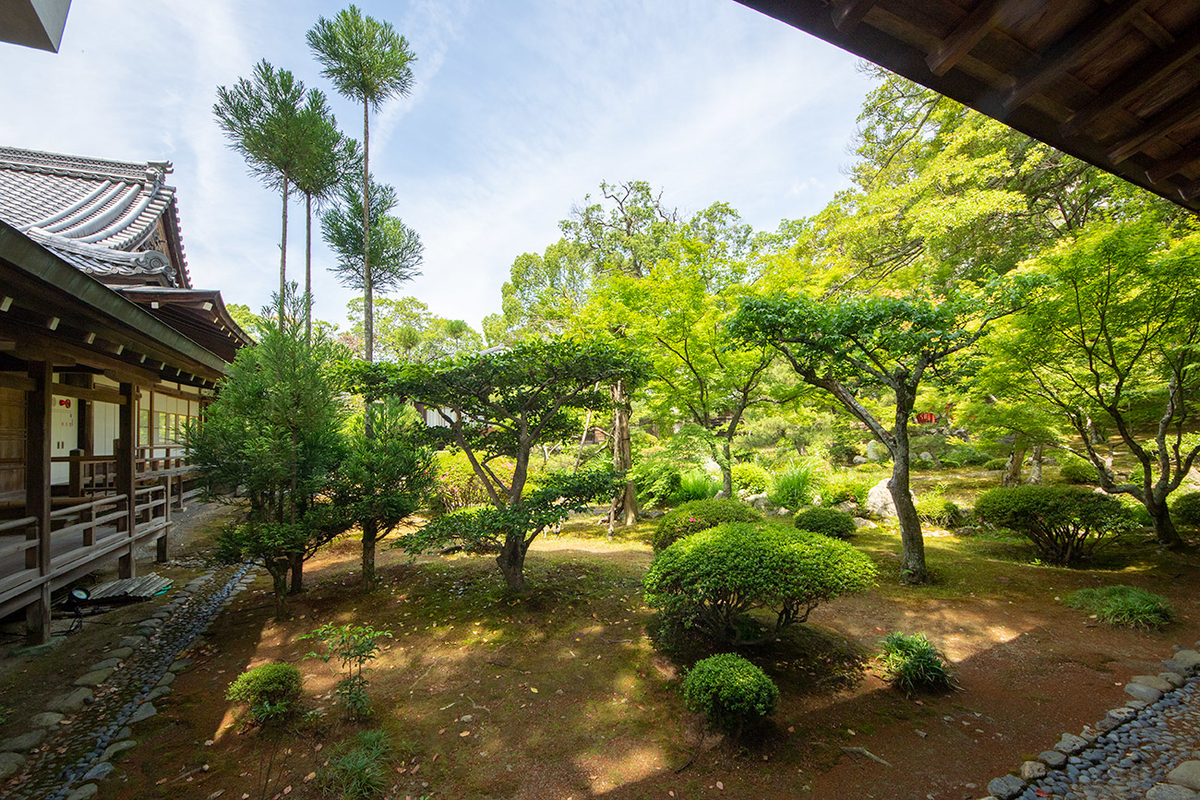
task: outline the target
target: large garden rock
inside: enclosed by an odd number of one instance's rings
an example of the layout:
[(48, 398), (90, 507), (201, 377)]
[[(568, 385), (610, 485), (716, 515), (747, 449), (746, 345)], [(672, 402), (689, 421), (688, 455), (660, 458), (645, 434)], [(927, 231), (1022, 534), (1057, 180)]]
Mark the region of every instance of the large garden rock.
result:
[(887, 448), (875, 439), (868, 442), (866, 449), (866, 458), (874, 463), (887, 457), (888, 453)]
[(888, 487), (888, 478), (881, 480), (869, 490), (866, 501), (866, 508), (868, 512), (882, 518), (895, 518), (897, 514), (893, 498)]
[(1183, 786), (1193, 790), (1200, 790), (1200, 760), (1189, 760), (1182, 763), (1167, 775), (1168, 782)]
[(1161, 699), (1163, 693), (1157, 689), (1138, 683), (1129, 683), (1124, 688), (1125, 693), (1137, 699), (1152, 703)]
[(1020, 779), (1011, 775), (1007, 775), (991, 780), (988, 785), (988, 791), (999, 800), (1011, 800), (1019, 796), (1024, 791), (1026, 783)]
[(19, 770), (25, 761), (25, 756), (15, 753), (0, 753), (0, 781), (4, 781)]
[(1196, 800), (1200, 795), (1186, 787), (1172, 784), (1158, 784), (1150, 789), (1146, 795), (1146, 800)]

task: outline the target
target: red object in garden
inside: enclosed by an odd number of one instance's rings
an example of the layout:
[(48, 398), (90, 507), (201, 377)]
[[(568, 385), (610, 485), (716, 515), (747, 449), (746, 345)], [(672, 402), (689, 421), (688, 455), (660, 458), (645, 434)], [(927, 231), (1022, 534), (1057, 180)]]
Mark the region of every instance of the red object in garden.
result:
[(916, 421), (920, 424), (930, 424), (936, 422), (936, 415), (931, 412), (919, 412), (916, 416)]

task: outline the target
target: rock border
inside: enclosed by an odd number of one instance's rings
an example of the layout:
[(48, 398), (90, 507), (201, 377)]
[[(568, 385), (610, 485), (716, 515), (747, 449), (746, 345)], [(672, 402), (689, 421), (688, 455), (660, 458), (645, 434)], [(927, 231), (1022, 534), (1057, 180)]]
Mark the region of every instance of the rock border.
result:
[[(1162, 662), (1164, 671), (1155, 675), (1134, 675), (1124, 687), (1124, 692), (1131, 697), (1125, 706), (1109, 710), (1103, 719), (1092, 726), (1086, 726), (1079, 735), (1064, 733), (1052, 749), (1041, 752), (1035, 761), (1026, 761), (1013, 773), (995, 778), (988, 783), (987, 789), (990, 794), (981, 800), (1015, 800), (1027, 792), (1030, 784), (1043, 778), (1055, 770), (1070, 771), (1073, 767), (1072, 760), (1093, 745), (1100, 736), (1136, 721), (1147, 708), (1153, 714), (1152, 706), (1165, 698), (1176, 697), (1200, 671), (1200, 642), (1196, 642), (1196, 650), (1177, 645), (1172, 657)], [(1184, 760), (1167, 775), (1167, 780), (1152, 787), (1145, 796), (1150, 800), (1200, 800), (1200, 760)], [(1200, 750), (1192, 755), (1200, 759)]]

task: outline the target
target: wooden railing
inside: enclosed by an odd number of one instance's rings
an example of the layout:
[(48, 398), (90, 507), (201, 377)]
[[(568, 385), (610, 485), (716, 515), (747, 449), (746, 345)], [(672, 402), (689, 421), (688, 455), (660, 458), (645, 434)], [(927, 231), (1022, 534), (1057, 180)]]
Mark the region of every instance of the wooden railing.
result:
[[(69, 494), (73, 497), (81, 497), (107, 494), (116, 490), (116, 459), (112, 456), (83, 455), (77, 451), (72, 455), (52, 458), (52, 463), (69, 463)], [(136, 476), (139, 480), (157, 477), (176, 477), (188, 473), (190, 469), (184, 445), (170, 444), (143, 445), (136, 448), (135, 463)]]
[(4, 562), (14, 555), (24, 553), (24, 558), (21, 562), (22, 566), (8, 574), (0, 575), (0, 596), (30, 580), (36, 579), (39, 573), (36, 549), (38, 545), (37, 519), (32, 516), (0, 523), (0, 536), (10, 536), (23, 535), (23, 538), (17, 541), (0, 545), (0, 563)]

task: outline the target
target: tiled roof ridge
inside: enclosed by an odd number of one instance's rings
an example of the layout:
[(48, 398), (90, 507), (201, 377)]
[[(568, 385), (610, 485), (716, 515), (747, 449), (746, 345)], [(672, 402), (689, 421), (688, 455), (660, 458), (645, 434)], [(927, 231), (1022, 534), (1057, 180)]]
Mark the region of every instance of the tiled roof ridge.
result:
[(130, 162), (79, 156), (0, 146), (0, 168), (76, 177), (103, 178), (120, 181), (128, 180), (162, 182), (166, 175), (174, 170), (170, 161)]

